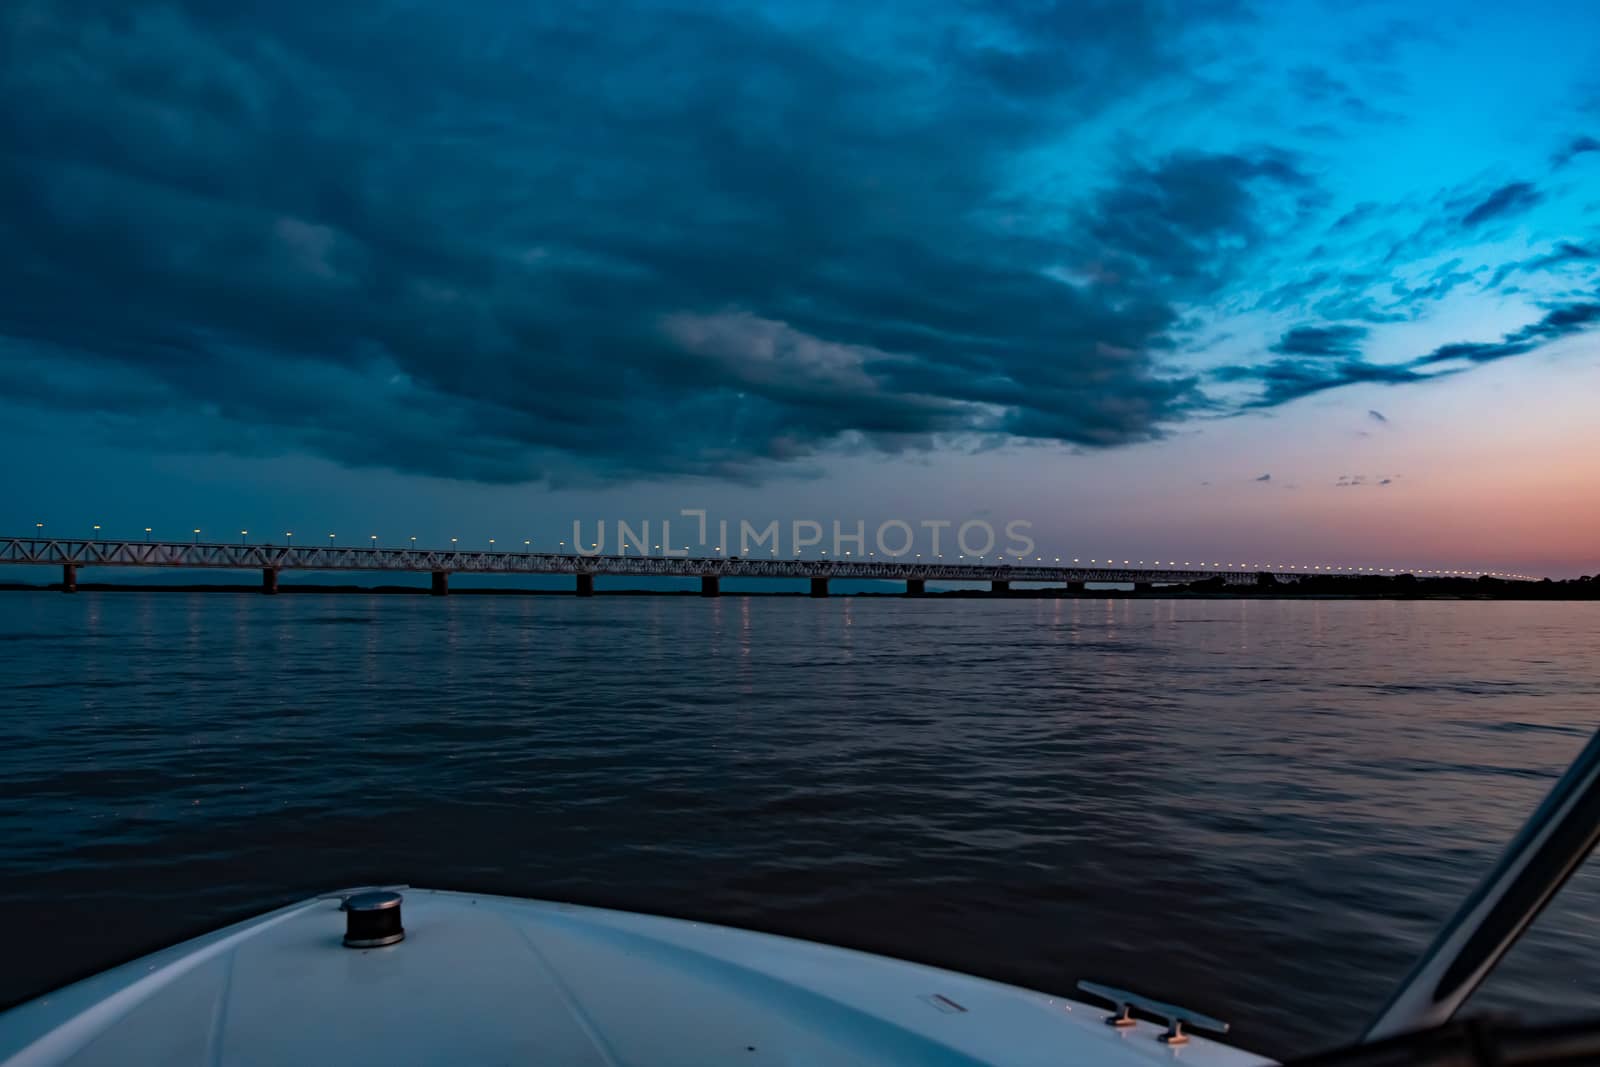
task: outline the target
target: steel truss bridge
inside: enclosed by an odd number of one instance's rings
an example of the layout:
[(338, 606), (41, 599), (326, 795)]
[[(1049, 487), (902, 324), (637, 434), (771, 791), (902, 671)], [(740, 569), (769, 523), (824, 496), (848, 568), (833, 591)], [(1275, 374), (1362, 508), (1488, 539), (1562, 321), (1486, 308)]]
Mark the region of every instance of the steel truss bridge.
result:
[[(908, 594), (924, 593), (928, 581), (990, 582), (992, 591), (1006, 592), (1014, 582), (1064, 585), (1070, 591), (1081, 591), (1087, 583), (1134, 583), (1135, 589), (1221, 578), (1228, 584), (1253, 585), (1269, 574), (1280, 583), (1333, 575), (1391, 574), (1400, 572), (1361, 567), (1302, 570), (1224, 565), (1202, 568), (959, 563), (892, 562), (852, 559), (787, 559), (581, 554), (392, 548), (42, 538), (0, 538), (0, 565), (60, 565), (63, 590), (75, 591), (80, 567), (259, 570), (263, 592), (276, 593), (281, 571), (426, 572), (432, 575), (432, 593), (444, 595), (450, 573), (573, 575), (578, 595), (592, 595), (596, 576), (699, 578), (704, 595), (718, 595), (722, 578), (806, 579), (813, 595), (826, 596), (830, 579), (905, 581)], [(1492, 572), (1436, 571), (1428, 574), (1476, 578)]]

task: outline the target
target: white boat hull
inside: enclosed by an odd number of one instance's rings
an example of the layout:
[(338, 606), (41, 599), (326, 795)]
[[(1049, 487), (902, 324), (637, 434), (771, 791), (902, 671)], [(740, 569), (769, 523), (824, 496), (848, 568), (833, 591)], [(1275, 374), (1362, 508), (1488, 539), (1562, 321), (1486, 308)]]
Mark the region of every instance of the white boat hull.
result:
[(942, 970), (833, 947), (705, 924), (514, 898), (409, 889), (404, 891), (405, 941), (376, 949), (346, 949), (339, 893), (296, 904), (151, 955), (47, 995), (0, 1016), (0, 1062), (17, 1067), (141, 1065), (492, 1064), (648, 1065), (655, 1067), (896, 1064), (1132, 1065), (1180, 1059), (1196, 1067), (1249, 1067), (1271, 1061), (1196, 1036), (1180, 1047), (1160, 1042), (1163, 1026), (1144, 1022), (1123, 1029), (1105, 1025), (1106, 1009)]

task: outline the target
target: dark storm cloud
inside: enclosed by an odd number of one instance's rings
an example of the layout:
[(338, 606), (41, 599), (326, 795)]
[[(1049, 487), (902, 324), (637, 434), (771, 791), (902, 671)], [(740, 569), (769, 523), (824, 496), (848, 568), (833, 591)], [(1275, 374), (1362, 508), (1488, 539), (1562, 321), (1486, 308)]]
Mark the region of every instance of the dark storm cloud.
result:
[[(945, 436), (1009, 434), (1099, 447), (1150, 438), (1204, 403), (1192, 379), (1163, 371), (1180, 300), (1216, 290), (1263, 235), (1263, 202), (1310, 195), (1291, 159), (1269, 151), (1130, 160), (1077, 205), (997, 198), (1011, 162), (1148, 83), (1183, 75), (1196, 10), (1167, 3), (955, 6), (894, 24), (862, 19), (848, 38), (808, 21), (698, 5), (611, 8), (387, 5), (251, 8), (199, 1), (168, 5), (16, 0), (0, 9), (0, 94), (30, 103), (0, 127), (0, 233), (30, 254), (0, 261), (0, 332), (53, 363), (23, 399), (81, 411), (165, 402), (171, 418), (247, 428), (251, 447), (305, 448), (345, 462), (490, 481), (664, 473), (747, 479), (829, 447), (922, 448)], [(98, 391), (70, 385), (116, 367)], [(1205, 19), (1233, 18), (1230, 5), (1215, 4)]]
[(1525, 181), (1519, 181), (1506, 184), (1496, 189), (1463, 216), (1461, 225), (1471, 228), (1493, 219), (1516, 214), (1529, 209), (1541, 202), (1543, 196), (1533, 184)]
[[(1282, 275), (1261, 267), (1297, 234), (1321, 231), (1328, 195), (1305, 159), (1269, 144), (1214, 152), (1125, 146), (1081, 168), (1071, 138), (1148, 92), (1181, 98), (1228, 49), (1242, 12), (1229, 2), (946, 3), (903, 12), (643, 3), (607, 5), (240, 5), (214, 1), (10, 0), (0, 6), (0, 95), (14, 106), (0, 125), (0, 236), (15, 253), (0, 259), (0, 401), (95, 414), (132, 442), (263, 453), (303, 450), (348, 463), (493, 482), (676, 475), (755, 480), (837, 449), (903, 450), (1021, 438), (1099, 448), (1159, 437), (1170, 424), (1222, 408), (1182, 366), (1200, 314), (1272, 279), (1256, 307), (1325, 321), (1286, 333), (1263, 366), (1223, 368), (1219, 380), (1259, 383), (1262, 407), (1349, 383), (1421, 381), (1439, 368), (1377, 366), (1361, 359), (1362, 324), (1405, 320), (1471, 275), (1454, 264), (1401, 284), (1379, 252), (1317, 249)], [(1301, 70), (1300, 98), (1364, 122), (1362, 93), (1392, 65), (1380, 34), (1356, 82)], [(1431, 207), (1452, 232), (1528, 207), (1538, 190), (1521, 182)], [(1367, 229), (1407, 221), (1368, 204), (1334, 222), (1327, 241), (1378, 241)]]
[(1310, 181), (1287, 156), (1271, 153), (1244, 155), (1190, 153), (1171, 156), (1158, 166), (1124, 170), (1117, 186), (1100, 197), (1086, 218), (1090, 245), (1104, 250), (1112, 270), (1127, 273), (1145, 283), (1164, 283), (1163, 291), (1198, 297), (1213, 292), (1235, 266), (1230, 251), (1250, 248), (1265, 236), (1259, 215), (1264, 196), (1286, 196), (1291, 207), (1304, 210), (1316, 195)]

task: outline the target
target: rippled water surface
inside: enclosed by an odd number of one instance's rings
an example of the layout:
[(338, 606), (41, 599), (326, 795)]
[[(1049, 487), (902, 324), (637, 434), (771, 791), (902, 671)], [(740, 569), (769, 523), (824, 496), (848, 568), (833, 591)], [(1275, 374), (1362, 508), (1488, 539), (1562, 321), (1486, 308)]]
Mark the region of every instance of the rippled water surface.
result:
[[(715, 920), (860, 947), (1064, 993), (1082, 976), (1133, 987), (1232, 1019), (1238, 1043), (1279, 1056), (1353, 1036), (1600, 720), (1600, 605), (1552, 603), (672, 598), (260, 596), (125, 593), (0, 595), (0, 1004), (213, 926), (322, 889), (380, 880), (531, 895)], [(1546, 1018), (1600, 1012), (1600, 877), (1583, 871), (1498, 973), (1477, 1004)]]

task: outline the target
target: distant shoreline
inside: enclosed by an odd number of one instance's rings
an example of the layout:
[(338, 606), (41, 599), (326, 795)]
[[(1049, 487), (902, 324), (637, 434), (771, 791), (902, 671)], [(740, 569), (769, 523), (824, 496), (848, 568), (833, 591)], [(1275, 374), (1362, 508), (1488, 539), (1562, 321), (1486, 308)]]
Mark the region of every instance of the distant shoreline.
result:
[[(932, 590), (911, 596), (899, 591), (831, 590), (827, 598), (813, 598), (805, 591), (730, 590), (718, 594), (723, 597), (826, 599), (845, 597), (920, 600), (953, 599), (1017, 599), (1392, 600), (1575, 601), (1600, 600), (1600, 582), (1497, 583), (1487, 588), (1379, 589), (1370, 587), (1345, 591), (1323, 588), (1292, 591), (1284, 587), (1268, 588), (1245, 586), (1198, 588), (1176, 585), (1145, 591), (1102, 589), (1073, 592), (1059, 586), (998, 592), (980, 589)], [(85, 593), (198, 593), (264, 595), (259, 584), (161, 584), (79, 583), (75, 595)], [(274, 595), (382, 595), (432, 597), (426, 586), (285, 584)], [(573, 598), (578, 595), (571, 589), (493, 588), (456, 588), (450, 590), (449, 597), (516, 596)], [(707, 599), (698, 589), (668, 590), (596, 588), (593, 597), (659, 597)], [(39, 584), (0, 582), (0, 592), (62, 594), (60, 583)]]

